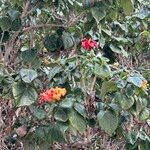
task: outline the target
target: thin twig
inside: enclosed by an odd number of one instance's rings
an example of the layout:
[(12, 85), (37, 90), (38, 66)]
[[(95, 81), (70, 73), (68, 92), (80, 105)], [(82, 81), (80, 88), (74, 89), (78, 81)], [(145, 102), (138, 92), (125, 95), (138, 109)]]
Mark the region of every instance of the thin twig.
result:
[(35, 30), (41, 28), (47, 28), (58, 27), (62, 27), (66, 28), (66, 26), (65, 26), (61, 24), (62, 25), (58, 24), (60, 25), (56, 24), (39, 24), (41, 25), (36, 25), (24, 28), (23, 31), (26, 32), (27, 32), (33, 29)]
[(67, 23), (68, 27), (71, 27), (72, 26), (77, 22), (83, 17), (86, 15), (86, 11), (84, 10), (82, 13), (75, 18), (74, 18)]
[(93, 79), (92, 83), (91, 84), (90, 93), (93, 93), (94, 88), (97, 76), (96, 75)]
[(68, 28), (72, 26), (80, 20), (86, 13), (85, 12), (87, 11), (84, 11), (74, 19), (69, 21), (68, 23), (64, 24), (44, 24), (36, 25), (24, 28), (23, 31), (26, 32), (27, 32), (33, 29), (36, 30), (40, 28), (48, 28), (59, 27)]
[(2, 43), (4, 35), (4, 31), (3, 30), (2, 35), (0, 41), (0, 59), (4, 58), (3, 57), (2, 47)]
[(42, 1), (38, 1), (33, 8), (29, 11), (28, 10), (24, 16), (25, 17), (32, 13), (35, 9), (36, 11), (36, 9), (39, 5), (41, 2)]
[(30, 5), (30, 1), (28, 0), (27, 1), (25, 5), (22, 13), (21, 18), (25, 17), (26, 14)]

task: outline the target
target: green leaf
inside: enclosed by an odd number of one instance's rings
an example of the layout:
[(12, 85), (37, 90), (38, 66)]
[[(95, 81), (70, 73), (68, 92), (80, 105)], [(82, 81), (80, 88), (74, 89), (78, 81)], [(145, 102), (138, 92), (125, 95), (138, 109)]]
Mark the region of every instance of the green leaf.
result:
[(121, 108), (126, 110), (132, 107), (134, 103), (134, 98), (132, 97), (128, 98), (130, 97), (125, 96), (125, 95), (118, 92), (117, 92), (115, 96), (115, 100), (118, 102), (121, 107)]
[(2, 16), (4, 17), (0, 17), (0, 26), (3, 31), (8, 31), (11, 27), (12, 21), (10, 17), (8, 16)]
[(136, 18), (144, 19), (149, 16), (149, 9), (144, 8), (140, 10), (134, 15), (132, 16), (134, 17), (138, 17)]
[(113, 25), (117, 26), (116, 25), (120, 27), (123, 31), (127, 33), (128, 32), (128, 28), (127, 28), (126, 24), (121, 24), (120, 22), (116, 21), (115, 22), (114, 20)]
[[(121, 45), (117, 46), (114, 44), (110, 44), (110, 46), (109, 46), (112, 51), (116, 53), (121, 53), (124, 55), (122, 56), (128, 57), (128, 54)], [(128, 41), (124, 38), (120, 37), (112, 37), (116, 40), (119, 41), (123, 41), (125, 43)]]
[(53, 124), (51, 128), (50, 126), (50, 129), (47, 135), (46, 136), (48, 140), (49, 141), (51, 142), (49, 143), (53, 142), (51, 143), (56, 142), (64, 143), (65, 142), (65, 138), (64, 134), (60, 128), (60, 125), (59, 127), (56, 123), (54, 126)]
[(141, 87), (143, 79), (142, 79), (140, 75), (136, 74), (133, 75), (128, 77), (127, 80), (129, 82), (133, 84), (138, 87)]
[(150, 110), (148, 108), (144, 108), (140, 114), (139, 113), (140, 120), (144, 121), (145, 120), (149, 118), (150, 114)]
[(112, 92), (117, 90), (117, 86), (115, 82), (111, 81), (104, 81), (101, 88), (101, 96), (104, 97), (108, 92)]
[(48, 51), (53, 52), (55, 51), (62, 46), (62, 41), (58, 36), (58, 35), (54, 33), (54, 34), (46, 36), (46, 37), (43, 43), (44, 46)]
[(137, 150), (149, 150), (150, 148), (150, 142), (145, 140), (146, 141), (143, 140), (139, 142), (138, 143), (138, 147), (139, 149)]
[(144, 141), (147, 140), (150, 142), (150, 139), (148, 135), (143, 131), (138, 131), (138, 138), (139, 138)]
[(41, 60), (39, 58), (37, 54), (37, 50), (35, 49), (29, 49), (21, 52), (21, 57), (24, 62), (25, 63), (26, 63), (30, 66), (35, 69), (39, 68), (41, 64)]
[(46, 117), (46, 113), (42, 108), (38, 108), (34, 106), (31, 105), (29, 108), (31, 112), (33, 115), (34, 116), (38, 119), (41, 120), (45, 118)]
[[(0, 27), (0, 40), (2, 37), (3, 36), (2, 43), (7, 41), (10, 37), (10, 33), (8, 31), (4, 31), (4, 34), (3, 31), (1, 29)], [(2, 35), (3, 33), (4, 35)]]
[(60, 102), (60, 106), (64, 108), (68, 108), (68, 109), (72, 108), (74, 103), (75, 99), (71, 97), (67, 98), (67, 97), (62, 101)]
[(106, 16), (106, 12), (105, 7), (104, 7), (100, 5), (100, 6), (93, 7), (91, 10), (92, 14), (95, 19), (97, 23), (98, 25), (100, 21)]
[(13, 97), (14, 97), (16, 106), (20, 107), (21, 106), (28, 106), (34, 103), (37, 99), (38, 95), (35, 89), (32, 87), (28, 85), (26, 85), (23, 83), (19, 82), (15, 82), (12, 87)]
[(137, 132), (133, 131), (131, 132), (130, 132), (126, 134), (126, 138), (127, 142), (133, 144), (131, 145), (135, 144), (138, 138)]
[(38, 138), (39, 139), (41, 139), (49, 143), (50, 145), (54, 143), (54, 142), (58, 142), (62, 143), (65, 142), (65, 137), (63, 132), (61, 131), (60, 126), (61, 125), (54, 124), (50, 124), (47, 126), (41, 126), (37, 127), (35, 131), (36, 135)]
[(57, 121), (56, 125), (57, 125), (63, 134), (65, 134), (66, 130), (67, 132), (68, 126), (68, 122), (63, 122)]
[(57, 108), (55, 113), (54, 114), (54, 118), (59, 121), (65, 122), (69, 119), (68, 118), (67, 110), (66, 110), (62, 108)]
[(74, 41), (75, 41), (73, 36), (70, 34), (66, 32), (63, 32), (62, 38), (63, 40), (64, 48), (67, 49), (71, 49), (74, 45)]
[(16, 11), (18, 10), (12, 10), (12, 9), (8, 11), (9, 16), (10, 16), (12, 21), (13, 21), (18, 18), (19, 18), (20, 12)]
[(121, 49), (112, 44), (109, 45), (111, 46), (109, 46), (112, 51), (117, 53), (121, 53)]
[(85, 117), (86, 113), (85, 109), (84, 104), (79, 103), (75, 103), (74, 105), (74, 109), (81, 115), (84, 117)]
[(125, 14), (127, 15), (131, 15), (133, 13), (134, 5), (132, 1), (133, 0), (129, 0), (123, 1), (125, 0), (119, 0), (120, 3), (119, 4), (123, 9)]
[(97, 117), (99, 124), (102, 129), (103, 130), (110, 135), (112, 135), (114, 133), (118, 126), (118, 118), (116, 114), (117, 113), (115, 113), (112, 111), (105, 111), (101, 110), (98, 114)]
[(50, 82), (55, 76), (57, 74), (61, 72), (61, 67), (57, 66), (49, 69), (48, 78)]
[(21, 52), (21, 56), (24, 62), (31, 63), (37, 56), (37, 50), (35, 49), (29, 49)]
[(101, 64), (96, 63), (94, 67), (94, 71), (93, 71), (95, 75), (98, 75), (99, 77), (106, 78), (111, 76), (112, 74), (111, 70), (109, 66), (105, 64), (103, 65), (99, 65)]
[(22, 26), (21, 21), (21, 20), (22, 19), (18, 18), (16, 19), (13, 21), (12, 22), (12, 26), (11, 28), (13, 31), (17, 31), (21, 29), (21, 24)]
[(69, 115), (69, 120), (72, 126), (80, 132), (83, 133), (86, 129), (86, 123), (83, 117), (80, 115), (74, 110), (73, 109)]
[(37, 78), (38, 75), (36, 71), (31, 69), (21, 69), (20, 72), (21, 77), (23, 81), (27, 83), (31, 83), (35, 78)]

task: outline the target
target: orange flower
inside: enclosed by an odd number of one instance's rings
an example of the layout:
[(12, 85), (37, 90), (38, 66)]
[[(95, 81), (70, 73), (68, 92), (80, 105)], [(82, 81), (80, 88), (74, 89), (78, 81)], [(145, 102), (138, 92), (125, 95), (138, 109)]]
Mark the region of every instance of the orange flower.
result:
[(66, 92), (66, 89), (64, 88), (60, 88), (56, 87), (55, 90), (55, 92), (53, 96), (53, 99), (55, 99), (59, 101), (62, 96), (65, 96)]
[(40, 94), (40, 98), (39, 103), (42, 104), (48, 102), (55, 101), (59, 101), (63, 95), (64, 97), (66, 93), (66, 89), (65, 88), (61, 88), (55, 87), (57, 88), (52, 88), (48, 90), (47, 90), (44, 92)]
[(62, 88), (61, 91), (62, 96), (65, 96), (67, 91), (66, 90), (65, 88)]
[(144, 79), (141, 85), (141, 87), (143, 90), (147, 89), (147, 88), (149, 85), (147, 81), (145, 80)]

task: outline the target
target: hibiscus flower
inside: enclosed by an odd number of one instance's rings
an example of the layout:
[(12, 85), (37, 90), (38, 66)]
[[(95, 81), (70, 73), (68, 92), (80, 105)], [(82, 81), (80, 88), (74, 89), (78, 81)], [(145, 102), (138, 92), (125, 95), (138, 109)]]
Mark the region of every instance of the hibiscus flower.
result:
[(83, 44), (81, 44), (84, 49), (89, 50), (96, 48), (98, 48), (98, 43), (90, 38), (91, 39), (88, 39), (84, 38), (81, 43)]

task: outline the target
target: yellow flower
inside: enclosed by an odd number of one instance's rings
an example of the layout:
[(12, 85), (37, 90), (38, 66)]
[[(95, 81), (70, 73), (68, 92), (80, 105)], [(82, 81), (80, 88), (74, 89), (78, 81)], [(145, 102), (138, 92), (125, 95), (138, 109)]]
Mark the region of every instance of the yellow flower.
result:
[(145, 88), (146, 90), (149, 85), (147, 81), (145, 80), (143, 80), (141, 86), (141, 88), (145, 90)]
[(67, 92), (65, 88), (62, 88), (61, 91), (61, 95), (64, 96), (66, 95), (66, 91)]
[(54, 100), (58, 100), (58, 102), (63, 95), (64, 97), (66, 93), (66, 89), (64, 88), (59, 88), (57, 87), (53, 90), (55, 91), (53, 97)]
[(59, 101), (61, 97), (61, 95), (59, 94), (54, 94), (53, 97), (54, 100), (58, 100)]
[(116, 62), (112, 64), (114, 65), (112, 66), (119, 67), (119, 64), (120, 63)]

